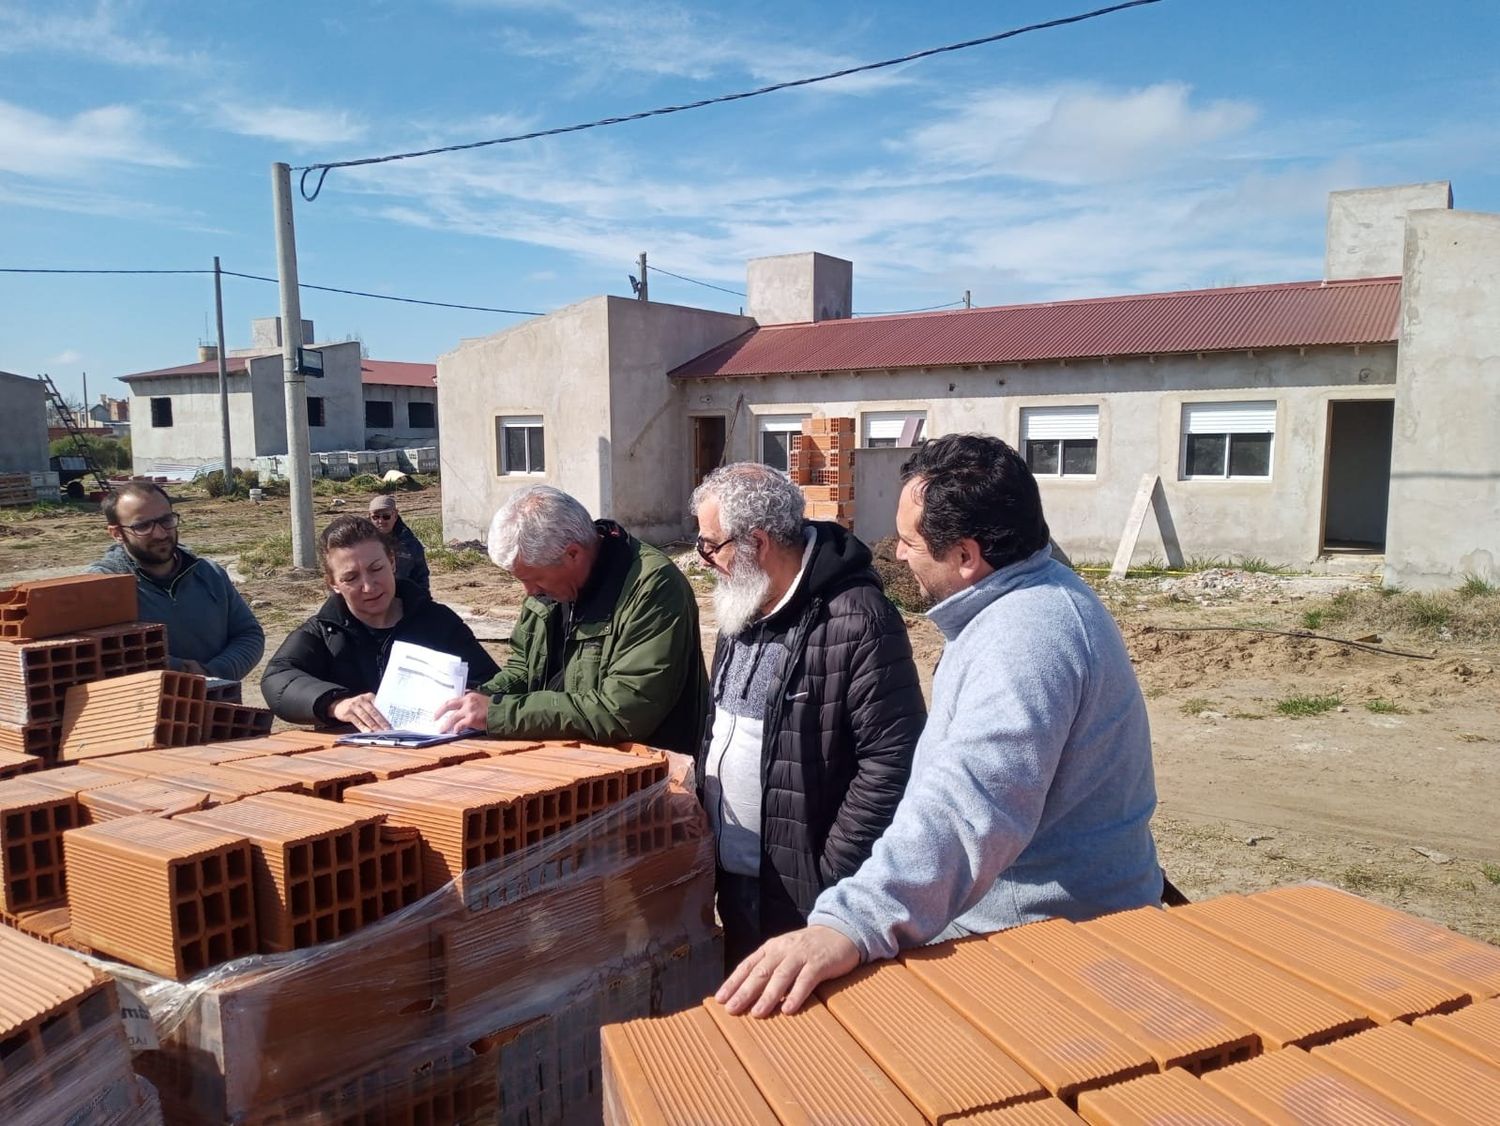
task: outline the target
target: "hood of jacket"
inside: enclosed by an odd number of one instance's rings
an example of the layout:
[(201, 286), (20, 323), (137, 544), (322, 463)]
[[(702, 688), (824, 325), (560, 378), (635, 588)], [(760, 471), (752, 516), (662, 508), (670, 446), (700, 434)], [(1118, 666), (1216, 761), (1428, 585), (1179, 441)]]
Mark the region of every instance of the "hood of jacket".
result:
[(832, 522), (810, 521), (806, 524), (813, 529), (816, 536), (811, 557), (792, 598), (765, 622), (769, 624), (779, 623), (787, 616), (800, 613), (811, 598), (828, 599), (840, 591), (856, 585), (871, 585), (883, 590), (883, 584), (873, 567), (873, 556), (868, 547), (843, 526)]

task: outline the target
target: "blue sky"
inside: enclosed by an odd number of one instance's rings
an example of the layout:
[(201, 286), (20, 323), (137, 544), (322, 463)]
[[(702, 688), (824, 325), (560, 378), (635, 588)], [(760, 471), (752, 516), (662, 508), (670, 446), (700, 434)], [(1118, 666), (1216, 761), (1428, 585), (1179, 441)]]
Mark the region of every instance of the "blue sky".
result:
[[(1167, 0), (1149, 7), (796, 91), (581, 134), (332, 173), (318, 201), (296, 203), (302, 281), (451, 302), (545, 311), (599, 293), (627, 294), (636, 253), (673, 272), (742, 291), (747, 257), (815, 249), (854, 260), (856, 312), (901, 310), (952, 302), (971, 289), (976, 305), (1319, 277), (1328, 190), (1450, 178), (1459, 208), (1500, 212), (1500, 3), (1436, 0)], [(0, 0), (0, 266), (200, 268), (275, 275), (269, 169), (471, 141), (732, 92), (975, 37), (1096, 6), (1088, 0), (1015, 0), (985, 5), (860, 2), (635, 5), (621, 0), (211, 4)], [(211, 278), (0, 276), (0, 370), (52, 373), (66, 391), (123, 391), (113, 376), (194, 360), (197, 341), (213, 339)], [(375, 358), (429, 362), (459, 341), (514, 325), (517, 318), (305, 292), (302, 307), (323, 340), (359, 336)], [(251, 318), (277, 312), (275, 286), (227, 279), (224, 308), (229, 347), (247, 347)], [(653, 274), (653, 299), (734, 311), (741, 298)]]

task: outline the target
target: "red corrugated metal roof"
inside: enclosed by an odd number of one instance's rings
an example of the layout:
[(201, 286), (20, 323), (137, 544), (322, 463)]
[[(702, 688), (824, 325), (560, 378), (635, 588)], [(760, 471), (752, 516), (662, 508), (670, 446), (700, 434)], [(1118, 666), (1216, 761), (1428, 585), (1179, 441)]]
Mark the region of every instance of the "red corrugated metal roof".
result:
[(1398, 277), (1335, 282), (1306, 282), (1138, 295), (755, 328), (672, 370), (672, 377), (717, 377), (983, 364), (1327, 345), (1392, 343), (1396, 340), (1401, 282)]
[[(366, 384), (420, 387), (434, 387), (436, 382), (436, 364), (372, 360), (361, 360), (362, 383)], [(175, 376), (217, 374), (217, 360), (194, 363), (121, 376), (125, 382)], [(249, 357), (237, 356), (226, 358), (226, 369), (231, 374), (242, 374), (246, 369)]]

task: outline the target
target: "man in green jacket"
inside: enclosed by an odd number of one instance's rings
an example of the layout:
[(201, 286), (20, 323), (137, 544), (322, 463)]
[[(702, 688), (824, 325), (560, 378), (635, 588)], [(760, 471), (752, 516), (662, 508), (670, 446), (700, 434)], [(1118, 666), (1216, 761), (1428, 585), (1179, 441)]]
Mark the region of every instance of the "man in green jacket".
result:
[(488, 535), (491, 559), (521, 582), (528, 595), (510, 641), (510, 656), (496, 677), (440, 709), (446, 729), (481, 728), (496, 737), (578, 739), (599, 743), (636, 742), (689, 755), (695, 754), (708, 712), (709, 697), (700, 641), (697, 603), (688, 580), (664, 553), (637, 540), (612, 520), (594, 521), (579, 501), (554, 487), (538, 485), (519, 490), (497, 512)]

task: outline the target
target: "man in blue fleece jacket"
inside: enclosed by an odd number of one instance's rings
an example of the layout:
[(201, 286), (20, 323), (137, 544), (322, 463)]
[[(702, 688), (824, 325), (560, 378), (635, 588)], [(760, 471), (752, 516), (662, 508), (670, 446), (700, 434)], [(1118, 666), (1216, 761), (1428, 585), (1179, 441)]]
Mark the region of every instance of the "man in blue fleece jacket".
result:
[(106, 493), (101, 507), (115, 545), (88, 572), (135, 575), (141, 620), (164, 623), (171, 668), (229, 680), (241, 680), (253, 669), (264, 652), (264, 631), (222, 567), (187, 551), (178, 545), (178, 518), (165, 491), (156, 483), (135, 481), (123, 484)]
[(798, 1010), (819, 983), (910, 946), (1057, 917), (1078, 920), (1161, 901), (1163, 882), (1149, 825), (1156, 799), (1147, 714), (1125, 645), (1112, 616), (1087, 586), (1050, 555), (1050, 539), (1034, 477), (1019, 455), (996, 437), (951, 435), (926, 443), (902, 467), (903, 488), (897, 514), (898, 553), (936, 604), (928, 614), (948, 642), (934, 678), (931, 714), (916, 748), (910, 782), (890, 825), (858, 872), (820, 894), (803, 929), (771, 940), (743, 961), (716, 995), (733, 1012), (761, 1016)]

